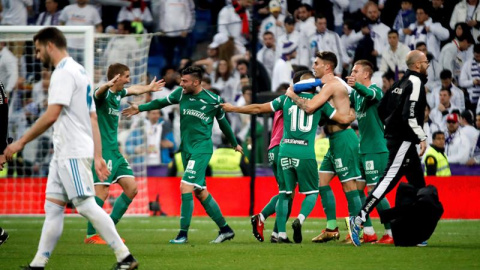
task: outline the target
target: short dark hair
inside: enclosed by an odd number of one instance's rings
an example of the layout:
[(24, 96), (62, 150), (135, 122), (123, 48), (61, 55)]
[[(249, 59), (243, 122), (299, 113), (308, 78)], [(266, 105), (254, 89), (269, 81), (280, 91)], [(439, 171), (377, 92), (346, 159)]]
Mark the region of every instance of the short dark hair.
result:
[(443, 131), (435, 131), (432, 135), (432, 139), (435, 140), (438, 135), (445, 135)]
[(114, 63), (109, 66), (107, 72), (107, 78), (108, 80), (112, 80), (117, 74), (123, 75), (124, 72), (129, 71), (129, 67), (123, 64), (119, 63)]
[(315, 17), (315, 22), (319, 19), (327, 19), (326, 16), (321, 13), (318, 13)]
[(474, 53), (480, 53), (480, 44), (475, 44), (473, 48)]
[(263, 34), (263, 36), (267, 35), (271, 35), (275, 37), (274, 33), (270, 31), (265, 31)]
[(472, 35), (470, 31), (466, 32), (463, 33), (463, 34), (456, 38), (460, 41), (464, 41), (465, 40), (470, 44), (475, 44), (475, 42)]
[(421, 46), (426, 46), (426, 43), (422, 41), (420, 41), (416, 43), (415, 48), (415, 49), (419, 49), (417, 48)]
[(450, 89), (446, 88), (442, 88), (441, 87), (440, 92), (444, 91), (448, 92), (449, 96), (453, 95), (452, 94)]
[(126, 20), (124, 20), (120, 22), (117, 24), (122, 24), (124, 30), (130, 32), (128, 33), (133, 33), (135, 32), (132, 26), (132, 21)]
[(182, 70), (182, 75), (190, 75), (193, 77), (194, 77), (200, 81), (202, 81), (203, 76), (204, 72), (204, 70), (199, 66), (190, 66)]
[(444, 79), (452, 79), (452, 72), (450, 70), (446, 69), (442, 70), (440, 74), (440, 78), (441, 80)]
[(327, 51), (316, 52), (316, 57), (320, 58), (321, 60), (330, 62), (333, 66), (332, 70), (334, 70), (336, 67), (338, 63), (337, 57), (336, 56), (333, 52)]
[(395, 80), (395, 76), (394, 72), (389, 69), (389, 70), (385, 72), (382, 76), (383, 77), (388, 80)]
[(243, 95), (244, 93), (245, 95), (245, 92), (249, 90), (252, 91), (253, 91), (252, 88), (252, 86), (250, 85), (246, 85), (242, 86), (242, 90), (241, 90)]
[(238, 66), (243, 64), (247, 66), (248, 69), (249, 67), (249, 62), (245, 59), (239, 59), (236, 64)]
[(387, 35), (389, 35), (393, 33), (397, 35), (398, 37), (399, 35), (399, 34), (397, 30), (393, 29), (391, 29), (388, 33)]
[(370, 61), (366, 60), (359, 60), (355, 62), (354, 65), (361, 65), (365, 71), (367, 71), (369, 74), (369, 78), (371, 78), (373, 74), (374, 70), (373, 64)]
[(58, 28), (54, 27), (48, 27), (40, 30), (33, 38), (34, 42), (38, 41), (41, 45), (45, 45), (49, 42), (53, 43), (57, 48), (62, 49), (66, 49), (67, 45), (66, 39), (64, 35)]
[(304, 3), (302, 3), (298, 8), (304, 7), (306, 10), (310, 12), (314, 10), (313, 9), (311, 5)]
[(415, 11), (417, 11), (419, 9), (423, 10), (425, 14), (427, 14), (429, 17), (431, 14), (431, 8), (430, 10), (429, 6), (425, 5), (421, 5), (417, 7)]
[(301, 77), (305, 74), (310, 72), (311, 74), (311, 71), (307, 70), (300, 70), (296, 72), (295, 72), (293, 76), (293, 83), (295, 83), (299, 82)]

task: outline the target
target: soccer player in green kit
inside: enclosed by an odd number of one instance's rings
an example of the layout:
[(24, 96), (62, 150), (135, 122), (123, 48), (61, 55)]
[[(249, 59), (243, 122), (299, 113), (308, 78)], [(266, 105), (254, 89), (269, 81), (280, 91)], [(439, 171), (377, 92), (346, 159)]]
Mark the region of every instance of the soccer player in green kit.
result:
[[(94, 169), (92, 170), (94, 179), (95, 195), (95, 199), (98, 205), (102, 207), (109, 194), (109, 189), (111, 184), (117, 183), (122, 187), (123, 191), (121, 195), (116, 199), (110, 216), (116, 225), (118, 223), (137, 193), (137, 185), (135, 181), (133, 172), (129, 164), (119, 151), (117, 138), (119, 117), (120, 113), (120, 101), (122, 97), (133, 95), (140, 95), (149, 92), (159, 91), (165, 84), (163, 80), (156, 81), (155, 77), (149, 85), (133, 85), (125, 90), (124, 85), (130, 83), (130, 73), (129, 68), (125, 65), (120, 63), (116, 63), (109, 66), (107, 73), (107, 78), (109, 81), (97, 88), (94, 93), (94, 100), (97, 110), (98, 120), (102, 144), (102, 156), (106, 163), (111, 173), (107, 180), (103, 181), (99, 180)], [(87, 236), (84, 241), (86, 244), (108, 244), (97, 233), (92, 224), (88, 221), (87, 230)]]
[[(388, 151), (384, 134), (384, 126), (378, 115), (378, 105), (383, 96), (383, 92), (376, 84), (372, 84), (371, 79), (373, 72), (373, 66), (368, 60), (360, 60), (355, 63), (347, 83), (354, 89), (350, 95), (350, 100), (355, 109), (359, 128), (360, 138), (360, 145), (359, 149), (360, 161), (360, 166), (363, 178), (356, 181), (358, 190), (363, 204), (366, 199), (364, 191), (366, 186), (369, 194), (383, 175), (385, 169), (388, 161)], [(385, 244), (394, 244), (390, 224), (388, 223), (384, 224), (385, 228), (385, 233), (381, 239), (377, 241), (377, 236), (373, 228), (370, 218), (368, 218), (363, 227), (363, 238), (364, 242), (373, 242)], [(378, 211), (385, 210), (390, 208), (388, 200), (384, 197), (377, 206)]]
[(188, 232), (194, 207), (192, 191), (201, 203), (207, 213), (215, 222), (220, 229), (218, 236), (211, 243), (220, 243), (234, 238), (235, 234), (225, 220), (217, 203), (206, 189), (205, 172), (213, 151), (213, 144), (211, 139), (213, 123), (215, 117), (221, 129), (236, 151), (243, 153), (243, 149), (237, 142), (224, 111), (221, 107), (222, 99), (211, 92), (202, 88), (201, 83), (203, 76), (203, 68), (192, 66), (183, 70), (181, 80), (180, 87), (176, 89), (167, 97), (159, 99), (140, 105), (133, 104), (122, 112), (123, 115), (131, 116), (143, 111), (158, 109), (174, 104), (180, 104), (180, 119), (181, 141), (180, 149), (182, 156), (182, 161), (185, 171), (181, 181), (180, 187), (182, 199), (180, 225), (180, 231), (175, 239), (169, 241), (173, 244), (185, 244), (188, 240)]
[[(225, 110), (235, 112), (253, 114), (275, 112), (281, 110), (283, 111), (284, 124), (284, 131), (279, 150), (279, 167), (283, 176), (277, 179), (279, 186), (279, 195), (276, 208), (278, 233), (278, 243), (291, 243), (286, 234), (286, 224), (288, 212), (288, 205), (292, 198), (292, 194), (298, 182), (299, 192), (306, 195), (299, 214), (292, 224), (294, 232), (293, 237), (295, 243), (302, 243), (302, 235), (301, 228), (304, 222), (315, 206), (319, 191), (318, 186), (319, 183), (315, 155), (314, 143), (317, 127), (321, 117), (327, 117), (343, 124), (350, 124), (355, 118), (352, 112), (348, 115), (338, 113), (330, 103), (326, 103), (311, 114), (307, 114), (296, 105), (291, 99), (284, 95), (282, 95), (271, 102), (262, 104), (255, 104), (239, 107), (235, 107), (229, 104), (222, 105)], [(307, 99), (313, 99), (315, 88), (312, 88), (310, 91), (299, 93), (300, 98)], [(302, 75), (301, 80), (313, 78), (313, 73)]]

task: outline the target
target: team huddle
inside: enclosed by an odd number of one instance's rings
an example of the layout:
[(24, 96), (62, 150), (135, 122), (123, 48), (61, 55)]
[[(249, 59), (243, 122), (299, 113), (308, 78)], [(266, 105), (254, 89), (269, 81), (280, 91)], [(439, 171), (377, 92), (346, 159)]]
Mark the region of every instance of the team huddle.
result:
[[(173, 244), (187, 244), (193, 209), (193, 193), (220, 230), (211, 242), (215, 244), (233, 239), (235, 234), (224, 218), (218, 204), (206, 188), (205, 173), (213, 151), (212, 128), (216, 118), (220, 128), (236, 151), (243, 153), (227, 120), (226, 112), (251, 114), (275, 113), (268, 157), (280, 190), (260, 213), (251, 218), (254, 236), (260, 241), (264, 241), (264, 222), (273, 212), (277, 215), (270, 241), (276, 243), (293, 243), (287, 236), (287, 221), (290, 215), (294, 192), (297, 187), (300, 193), (305, 194), (299, 214), (292, 223), (293, 242), (302, 243), (302, 226), (316, 204), (319, 194), (327, 219), (326, 228), (311, 241), (320, 243), (340, 239), (335, 210), (335, 197), (329, 184), (335, 175), (340, 179), (348, 204), (349, 216), (346, 220), (349, 236), (344, 240), (357, 246), (363, 243), (394, 244), (390, 224), (385, 224), (385, 235), (378, 239), (368, 215), (374, 207), (382, 211), (390, 208), (385, 196), (398, 182), (403, 175), (418, 188), (425, 185), (415, 145), (420, 143), (420, 155), (425, 151), (425, 134), (421, 127), (425, 105), (425, 93), (423, 87), (428, 62), (423, 52), (413, 51), (407, 55), (408, 72), (394, 87), (400, 91), (390, 91), (385, 95), (371, 80), (374, 66), (366, 60), (357, 61), (347, 82), (333, 75), (338, 62), (334, 52), (317, 52), (312, 71), (297, 72), (286, 94), (264, 104), (253, 104), (237, 107), (224, 102), (220, 96), (202, 88), (203, 68), (193, 66), (183, 69), (180, 86), (166, 97), (140, 105), (134, 104), (120, 112), (120, 99), (130, 95), (137, 95), (161, 90), (165, 83), (155, 78), (147, 85), (123, 86), (130, 82), (129, 68), (122, 64), (111, 64), (107, 71), (108, 82), (95, 89), (82, 66), (67, 55), (65, 37), (57, 28), (49, 27), (38, 32), (34, 39), (37, 58), (47, 65), (55, 66), (49, 90), (48, 109), (22, 138), (6, 147), (4, 154), (8, 160), (28, 143), (53, 125), (54, 156), (52, 160), (46, 188), (45, 219), (37, 252), (32, 262), (22, 269), (43, 269), (62, 233), (65, 204), (71, 200), (79, 213), (89, 220), (85, 244), (107, 244), (113, 249), (117, 259), (114, 269), (138, 269), (138, 263), (120, 237), (115, 227), (136, 195), (137, 189), (132, 170), (118, 149), (117, 132), (120, 114), (129, 117), (144, 111), (156, 110), (176, 103), (180, 106), (181, 151), (184, 173), (180, 185), (182, 203), (179, 233), (169, 242)], [(315, 156), (314, 142), (318, 126), (323, 126), (329, 135), (330, 147), (319, 169)], [(118, 183), (124, 191), (116, 200), (110, 218), (101, 208), (108, 196), (110, 184)], [(358, 122), (360, 141), (350, 125), (356, 118)]]

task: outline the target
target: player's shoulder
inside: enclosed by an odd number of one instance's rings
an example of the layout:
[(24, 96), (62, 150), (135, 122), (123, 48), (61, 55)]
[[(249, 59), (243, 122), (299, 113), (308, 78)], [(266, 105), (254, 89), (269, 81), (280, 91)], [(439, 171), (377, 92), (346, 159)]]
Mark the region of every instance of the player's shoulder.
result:
[(208, 90), (204, 89), (203, 89), (202, 93), (207, 100), (206, 101), (208, 102), (223, 103), (223, 102), (222, 98), (218, 95)]

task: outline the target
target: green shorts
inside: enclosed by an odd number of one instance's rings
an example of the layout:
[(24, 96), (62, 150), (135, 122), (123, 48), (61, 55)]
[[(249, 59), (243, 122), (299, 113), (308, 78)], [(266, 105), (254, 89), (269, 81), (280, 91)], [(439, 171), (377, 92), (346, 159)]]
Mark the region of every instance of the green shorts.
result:
[(383, 153), (374, 153), (360, 154), (360, 167), (362, 174), (362, 180), (358, 179), (361, 181), (366, 181), (366, 185), (369, 186), (376, 185), (380, 179), (383, 175), (388, 162), (389, 152), (385, 152)]
[(185, 171), (181, 181), (188, 184), (193, 185), (195, 189), (199, 189), (202, 190), (206, 188), (206, 183), (205, 176), (208, 165), (212, 155), (212, 153), (206, 153), (192, 154), (184, 152), (181, 152), (182, 161)]
[(359, 167), (359, 140), (353, 129), (346, 129), (346, 130), (335, 132), (329, 137), (330, 143), (330, 147), (322, 162), (319, 172), (332, 173), (338, 175), (340, 182), (344, 182), (357, 179), (361, 177), (361, 173)]
[(280, 193), (285, 193), (289, 194), (293, 192), (297, 182), (299, 186), (299, 193), (305, 194), (318, 193), (319, 191), (319, 182), (317, 170), (317, 164), (315, 159), (298, 159), (286, 157), (280, 157), (280, 165), (282, 170), (283, 176), (282, 183), (279, 183), (279, 187)]
[(99, 180), (97, 176), (95, 171), (94, 164), (92, 164), (92, 169), (94, 181), (94, 185), (110, 185), (116, 183), (120, 178), (127, 177), (134, 177), (133, 172), (128, 162), (118, 150), (113, 150), (111, 151), (103, 151), (102, 156), (106, 163), (108, 168), (111, 173), (107, 180), (103, 181), (103, 182)]
[(268, 161), (273, 171), (277, 184), (281, 181), (282, 181), (283, 176), (279, 162), (279, 155), (278, 157), (280, 147), (278, 145), (268, 150)]

